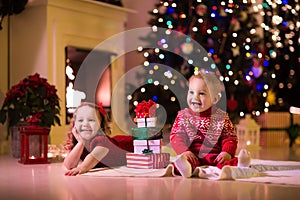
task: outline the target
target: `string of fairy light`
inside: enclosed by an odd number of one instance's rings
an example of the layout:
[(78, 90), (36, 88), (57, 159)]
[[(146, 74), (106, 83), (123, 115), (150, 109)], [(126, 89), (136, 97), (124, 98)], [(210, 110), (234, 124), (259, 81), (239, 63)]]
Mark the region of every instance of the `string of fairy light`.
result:
[[(232, 36), (233, 40), (231, 44), (233, 57), (227, 60), (226, 69), (226, 73), (216, 72), (222, 82), (231, 82), (237, 86), (240, 84), (240, 77), (249, 82), (262, 75), (267, 76), (274, 81), (277, 77), (276, 74), (281, 67), (288, 67), (275, 64), (274, 71), (270, 71), (263, 70), (270, 65), (270, 61), (278, 56), (278, 51), (282, 48), (288, 48), (289, 52), (296, 52), (295, 46), (299, 46), (300, 42), (299, 33), (300, 26), (299, 15), (300, 6), (298, 0), (295, 0), (293, 4), (289, 4), (289, 0), (243, 0), (242, 2), (245, 6), (250, 5), (249, 10), (240, 12), (241, 20), (249, 15), (255, 15), (259, 22), (259, 27), (252, 27), (249, 29), (250, 37), (246, 37), (241, 45), (235, 42), (233, 38), (238, 38), (239, 34), (244, 34), (239, 32), (239, 23), (233, 19), (231, 22), (232, 30), (231, 35), (222, 34), (224, 39)], [(174, 10), (178, 8), (179, 4), (172, 0), (161, 1), (159, 5), (151, 11), (153, 14), (158, 16), (156, 24), (152, 26), (153, 33), (158, 30), (158, 24), (162, 24), (167, 28), (166, 35), (170, 35), (173, 30), (185, 32), (187, 36), (185, 42), (176, 48), (173, 52), (181, 51), (188, 55), (195, 51), (194, 47), (190, 41), (194, 34), (199, 33), (198, 25), (205, 23), (204, 13), (208, 11), (208, 9), (202, 0), (198, 0), (185, 12), (175, 13)], [(142, 52), (145, 58), (144, 65), (149, 74), (154, 74), (160, 66), (150, 63), (147, 59), (151, 53), (156, 54), (163, 61), (166, 57), (163, 50), (169, 48), (169, 44), (167, 38), (159, 38), (157, 42), (159, 48), (145, 51), (141, 45), (136, 49), (140, 52)], [(227, 1), (218, 1), (218, 5), (213, 5), (211, 10), (210, 17), (213, 18), (219, 15), (224, 16), (232, 14), (240, 6), (233, 0)], [(270, 105), (277, 103), (281, 104), (284, 100), (280, 98), (277, 101), (273, 90), (273, 86), (266, 82), (257, 86), (257, 90), (261, 91), (262, 96), (265, 100), (263, 112), (268, 112)], [(236, 56), (240, 56), (242, 48), (246, 58), (253, 59), (253, 67), (246, 72), (232, 70), (232, 64), (233, 60)], [(257, 35), (263, 39), (266, 33), (271, 34), (271, 41), (263, 41), (268, 51), (260, 50), (255, 49), (250, 45), (254, 42), (251, 36)], [(198, 14), (193, 16), (193, 20), (189, 22), (187, 30), (182, 27), (176, 27), (176, 20), (190, 18), (192, 9)], [(207, 49), (207, 55), (217, 63), (219, 62), (218, 53), (223, 49), (215, 49), (212, 47)], [(207, 29), (205, 34), (211, 35), (219, 31), (220, 27), (216, 25)], [(171, 71), (167, 71), (163, 74), (170, 80), (170, 84), (175, 84), (177, 78), (172, 76)], [(278, 82), (278, 88), (293, 88), (293, 81), (288, 83)], [(287, 12), (293, 15), (293, 20), (286, 21), (282, 14)], [(290, 69), (289, 79), (295, 78), (295, 71), (292, 66)], [(163, 16), (167, 12), (174, 12), (172, 18), (165, 19)], [(290, 31), (282, 36), (281, 27), (283, 26)], [(161, 84), (150, 77), (146, 83)], [(252, 114), (258, 116), (262, 113), (258, 110), (253, 110)], [(195, 64), (193, 60), (188, 58), (187, 62), (191, 65)], [(271, 23), (264, 23), (267, 16), (271, 19)], [(288, 53), (283, 57), (287, 60), (290, 58)], [(196, 66), (194, 67), (195, 73), (200, 69)], [(241, 111), (239, 115), (244, 116), (245, 112)], [(211, 65), (212, 70), (215, 71), (215, 65)], [(297, 59), (299, 64), (300, 58)], [(167, 84), (164, 88), (168, 88)]]

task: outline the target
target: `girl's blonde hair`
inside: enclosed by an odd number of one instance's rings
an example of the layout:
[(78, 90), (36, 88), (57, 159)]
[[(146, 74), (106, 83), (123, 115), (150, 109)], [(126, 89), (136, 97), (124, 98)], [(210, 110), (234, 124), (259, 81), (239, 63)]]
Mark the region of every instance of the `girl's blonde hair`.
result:
[(210, 93), (212, 93), (211, 96), (213, 96), (217, 95), (221, 97), (221, 93), (223, 89), (222, 83), (221, 82), (213, 72), (207, 72), (199, 71), (199, 72), (193, 75), (189, 78), (189, 82), (193, 79), (197, 78), (199, 79), (203, 79), (205, 82), (208, 88)]

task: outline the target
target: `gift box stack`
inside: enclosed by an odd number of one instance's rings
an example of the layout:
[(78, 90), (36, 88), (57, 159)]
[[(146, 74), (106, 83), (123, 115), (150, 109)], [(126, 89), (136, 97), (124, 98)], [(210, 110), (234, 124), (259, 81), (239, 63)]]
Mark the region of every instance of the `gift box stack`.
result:
[(161, 153), (162, 141), (162, 135), (160, 130), (156, 127), (156, 123), (157, 119), (155, 111), (156, 111), (156, 103), (150, 100), (148, 101), (143, 101), (139, 103), (136, 107), (135, 111), (136, 115), (137, 128), (132, 128), (133, 143), (134, 147), (134, 152), (126, 154), (127, 163), (127, 167), (131, 168), (152, 169), (165, 168), (169, 164), (170, 158), (170, 153)]

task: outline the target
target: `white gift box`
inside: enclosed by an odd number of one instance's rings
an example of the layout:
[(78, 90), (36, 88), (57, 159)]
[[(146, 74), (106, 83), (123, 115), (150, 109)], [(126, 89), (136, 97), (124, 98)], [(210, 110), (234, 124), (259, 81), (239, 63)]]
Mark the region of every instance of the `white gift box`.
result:
[(152, 117), (148, 118), (137, 118), (137, 125), (139, 128), (146, 127), (156, 127), (156, 125), (157, 117)]
[(142, 154), (144, 149), (152, 150), (152, 153), (161, 153), (161, 149), (162, 143), (161, 139), (156, 139), (158, 140), (133, 140), (134, 149), (134, 153), (137, 154)]

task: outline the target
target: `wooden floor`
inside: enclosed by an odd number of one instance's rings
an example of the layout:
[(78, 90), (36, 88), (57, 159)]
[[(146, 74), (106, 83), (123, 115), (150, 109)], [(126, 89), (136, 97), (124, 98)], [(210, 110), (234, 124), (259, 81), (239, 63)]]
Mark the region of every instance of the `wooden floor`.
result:
[[(283, 185), (250, 183), (233, 181), (214, 181), (194, 178), (186, 179), (179, 177), (151, 178), (116, 177), (110, 178), (82, 176), (68, 177), (63, 175), (64, 169), (61, 163), (55, 163), (39, 165), (27, 165), (19, 164), (16, 159), (11, 158), (11, 156), (0, 156), (0, 199), (6, 200), (19, 200), (17, 199), (28, 200), (43, 199), (60, 200), (105, 199), (109, 200), (113, 199), (120, 200), (127, 199), (142, 200), (152, 200), (161, 199), (165, 200), (198, 199), (225, 199), (232, 200), (237, 199), (241, 200), (250, 199), (268, 199), (272, 200), (277, 199), (299, 199), (300, 195), (300, 187)], [(296, 147), (292, 150), (285, 148), (271, 148), (251, 151), (253, 158), (276, 160), (289, 160), (300, 161), (300, 147)]]

